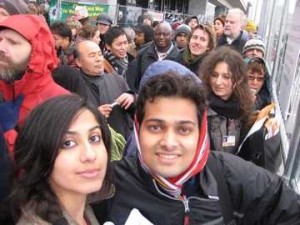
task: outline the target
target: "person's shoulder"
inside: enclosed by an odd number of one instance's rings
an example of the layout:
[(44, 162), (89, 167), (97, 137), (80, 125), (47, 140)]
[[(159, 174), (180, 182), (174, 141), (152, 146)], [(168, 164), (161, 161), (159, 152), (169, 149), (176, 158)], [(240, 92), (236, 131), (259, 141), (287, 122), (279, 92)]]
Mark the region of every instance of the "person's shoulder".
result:
[(144, 48), (143, 48), (138, 51), (138, 56), (142, 58), (145, 57), (147, 57), (149, 55), (155, 54), (155, 46), (154, 42), (150, 44)]
[(220, 166), (220, 168), (225, 178), (225, 179), (236, 180), (237, 183), (247, 183), (256, 180), (260, 185), (258, 186), (263, 186), (270, 182), (275, 182), (280, 178), (275, 174), (273, 174), (263, 168), (260, 167), (249, 161), (246, 161), (238, 156), (230, 153), (217, 151), (212, 151), (210, 155), (209, 160), (215, 160)]
[(137, 159), (135, 155), (130, 155), (132, 156), (124, 157), (121, 160), (115, 161), (112, 162), (112, 166), (114, 171), (117, 176), (129, 176), (135, 174), (137, 170), (138, 165), (137, 164)]
[(22, 214), (19, 220), (16, 224), (17, 225), (50, 225), (52, 224), (48, 222), (43, 220), (35, 214), (32, 210), (28, 209), (25, 209)]
[(122, 84), (126, 84), (126, 80), (122, 76), (115, 72), (111, 73), (105, 73), (104, 76), (106, 80), (112, 80), (110, 81), (118, 83), (118, 85)]
[(113, 168), (131, 167), (133, 167), (131, 166), (136, 167), (136, 159), (137, 161), (135, 154), (131, 155), (127, 157), (124, 157), (120, 160), (113, 161), (112, 164)]
[(222, 45), (228, 44), (226, 38), (226, 37), (224, 34), (218, 38), (217, 41), (217, 47), (221, 46)]

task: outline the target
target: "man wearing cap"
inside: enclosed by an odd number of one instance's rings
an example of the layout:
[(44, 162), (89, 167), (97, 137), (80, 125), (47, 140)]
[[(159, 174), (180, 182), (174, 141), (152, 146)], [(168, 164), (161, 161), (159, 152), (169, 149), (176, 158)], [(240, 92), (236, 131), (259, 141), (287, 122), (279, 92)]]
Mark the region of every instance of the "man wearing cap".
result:
[(29, 10), (27, 4), (22, 0), (1, 0), (0, 3), (0, 22), (12, 15), (21, 14), (27, 14)]
[(104, 13), (102, 13), (97, 17), (96, 22), (98, 28), (100, 32), (100, 36), (101, 40), (99, 45), (102, 52), (105, 52), (106, 48), (104, 39), (104, 35), (112, 25), (113, 24), (113, 20), (112, 19), (108, 14)]
[(266, 47), (263, 41), (259, 39), (252, 39), (248, 40), (243, 48), (243, 49), (242, 53), (244, 57), (257, 57), (264, 58), (266, 53)]
[(182, 50), (187, 46), (188, 42), (188, 38), (191, 32), (191, 28), (188, 25), (182, 24), (175, 30), (174, 35), (174, 41), (177, 46), (178, 49), (181, 50)]

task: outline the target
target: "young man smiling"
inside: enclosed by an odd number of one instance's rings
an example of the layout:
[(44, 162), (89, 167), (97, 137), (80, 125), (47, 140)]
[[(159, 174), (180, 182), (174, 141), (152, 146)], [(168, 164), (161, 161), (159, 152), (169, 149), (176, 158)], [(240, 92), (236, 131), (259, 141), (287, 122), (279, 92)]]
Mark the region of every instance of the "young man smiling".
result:
[[(125, 224), (129, 215), (138, 209), (142, 218), (158, 225), (226, 224), (296, 224), (300, 218), (300, 201), (298, 196), (278, 177), (256, 166), (230, 154), (219, 152), (210, 152), (207, 128), (207, 108), (204, 88), (199, 79), (189, 71), (181, 69), (182, 65), (173, 65), (178, 68), (177, 72), (172, 69), (162, 73), (152, 74), (148, 80), (141, 83), (141, 88), (137, 102), (135, 121), (135, 134), (137, 154), (114, 163), (116, 193), (114, 197), (101, 204), (102, 208), (96, 215), (103, 221), (110, 220), (116, 225)], [(161, 61), (152, 64), (149, 68), (159, 68), (166, 62), (165, 68), (170, 67), (170, 61)], [(224, 204), (226, 197), (228, 201)]]

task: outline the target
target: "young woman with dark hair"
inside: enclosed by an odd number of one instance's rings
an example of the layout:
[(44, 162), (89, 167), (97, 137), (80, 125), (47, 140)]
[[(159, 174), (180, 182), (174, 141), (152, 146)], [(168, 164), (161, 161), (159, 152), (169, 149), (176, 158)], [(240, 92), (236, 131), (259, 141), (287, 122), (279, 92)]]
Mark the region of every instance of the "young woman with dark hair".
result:
[(93, 195), (93, 201), (108, 197), (112, 189), (109, 165), (110, 139), (110, 133), (105, 119), (96, 107), (90, 106), (87, 102), (77, 95), (68, 95), (51, 99), (34, 109), (27, 119), (18, 136), (15, 147), (15, 164), (10, 201), (11, 210), (15, 220), (19, 225), (46, 224), (58, 224), (95, 225), (99, 224), (90, 207), (87, 203), (87, 197)]
[(246, 67), (240, 54), (236, 51), (228, 47), (221, 47), (209, 54), (202, 64), (200, 72), (203, 83), (205, 84), (208, 90), (209, 111), (208, 114), (208, 123), (211, 142), (211, 149), (214, 150), (224, 151), (232, 153), (236, 153), (238, 147), (247, 129), (248, 130), (250, 114), (254, 108), (250, 90), (247, 81)]

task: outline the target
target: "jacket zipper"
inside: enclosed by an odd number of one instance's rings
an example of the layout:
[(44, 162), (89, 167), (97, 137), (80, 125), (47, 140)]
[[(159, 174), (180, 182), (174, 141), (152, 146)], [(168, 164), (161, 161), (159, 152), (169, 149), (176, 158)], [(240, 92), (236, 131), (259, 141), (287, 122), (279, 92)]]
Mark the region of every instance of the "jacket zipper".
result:
[(189, 211), (190, 213), (189, 206), (189, 202), (185, 195), (184, 196), (183, 194), (182, 199), (185, 209), (184, 224), (185, 225), (189, 225), (190, 223), (190, 218)]

